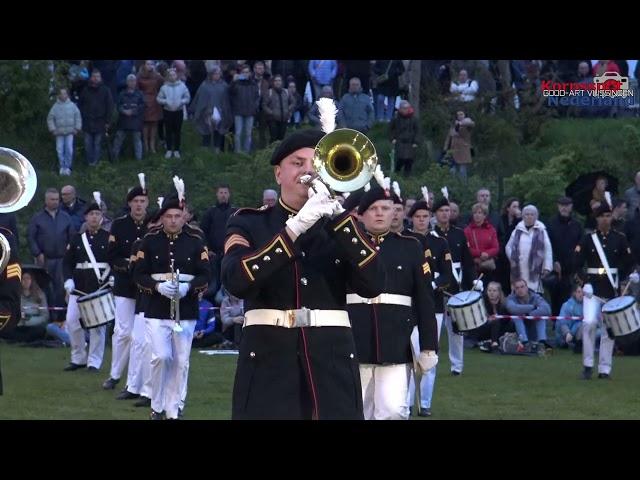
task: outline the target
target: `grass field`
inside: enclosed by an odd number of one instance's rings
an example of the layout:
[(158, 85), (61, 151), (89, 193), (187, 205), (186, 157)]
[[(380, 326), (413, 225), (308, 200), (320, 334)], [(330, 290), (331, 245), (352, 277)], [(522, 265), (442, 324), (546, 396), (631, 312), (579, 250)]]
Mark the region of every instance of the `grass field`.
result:
[[(444, 419), (640, 419), (640, 378), (640, 357), (615, 357), (611, 381), (594, 379), (588, 382), (578, 380), (582, 357), (564, 350), (545, 357), (524, 357), (491, 355), (475, 350), (465, 350), (465, 370), (461, 377), (449, 376), (449, 359), (442, 355), (432, 408), (434, 416), (429, 420)], [(70, 352), (66, 349), (27, 348), (2, 343), (0, 353), (5, 393), (0, 398), (0, 419), (88, 419), (139, 420), (146, 419), (148, 408), (134, 408), (131, 401), (115, 401), (117, 391), (103, 391), (100, 384), (107, 378), (111, 351), (107, 347), (101, 372), (92, 374), (83, 369), (75, 372), (62, 372)], [(192, 351), (188, 395), (185, 419), (229, 419), (236, 356), (208, 356)]]

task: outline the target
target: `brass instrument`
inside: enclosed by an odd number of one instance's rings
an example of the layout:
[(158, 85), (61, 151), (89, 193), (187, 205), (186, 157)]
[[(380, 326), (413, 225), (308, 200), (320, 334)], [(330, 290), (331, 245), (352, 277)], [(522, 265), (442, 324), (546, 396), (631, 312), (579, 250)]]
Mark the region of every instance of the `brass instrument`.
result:
[(328, 186), (330, 190), (341, 192), (352, 192), (361, 188), (370, 181), (378, 162), (378, 158), (375, 147), (369, 138), (357, 130), (342, 128), (333, 131), (323, 137), (316, 146), (313, 161), (313, 167), (320, 180)]
[(183, 330), (180, 323), (180, 304), (179, 281), (179, 270), (174, 270), (174, 261), (172, 258), (170, 267), (171, 271), (171, 283), (176, 288), (176, 292), (171, 300), (170, 307), (170, 318), (176, 322), (173, 327), (174, 332), (182, 332)]
[[(0, 213), (7, 213), (19, 210), (27, 205), (33, 197), (37, 187), (37, 177), (34, 169), (31, 163), (20, 153), (8, 148), (0, 147)], [(0, 233), (0, 273), (2, 273), (8, 264), (11, 252), (9, 243), (5, 236)]]

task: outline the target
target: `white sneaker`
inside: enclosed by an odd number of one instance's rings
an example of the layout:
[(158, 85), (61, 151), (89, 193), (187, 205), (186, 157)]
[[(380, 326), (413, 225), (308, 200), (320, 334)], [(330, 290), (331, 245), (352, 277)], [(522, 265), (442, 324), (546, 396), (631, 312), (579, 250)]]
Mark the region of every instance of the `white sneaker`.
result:
[(70, 176), (71, 174), (71, 170), (69, 168), (65, 168), (65, 174), (66, 176)]
[(179, 158), (177, 159), (181, 158), (180, 152), (178, 151), (174, 151), (173, 154), (174, 158)]
[(172, 157), (173, 152), (171, 151), (167, 151), (165, 155), (165, 159), (168, 159)]
[(62, 176), (66, 174), (65, 172), (65, 168), (60, 168), (59, 171), (59, 175)]

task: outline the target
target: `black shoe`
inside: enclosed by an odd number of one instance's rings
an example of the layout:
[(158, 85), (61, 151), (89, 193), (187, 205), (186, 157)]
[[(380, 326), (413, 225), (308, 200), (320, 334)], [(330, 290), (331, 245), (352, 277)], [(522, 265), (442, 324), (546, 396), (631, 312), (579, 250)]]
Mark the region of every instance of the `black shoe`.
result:
[(418, 416), (423, 417), (429, 417), (432, 415), (431, 410), (430, 408), (420, 408), (419, 411)]
[(139, 396), (141, 395), (132, 393), (125, 389), (115, 398), (118, 400), (127, 400), (139, 398)]
[(178, 419), (183, 419), (184, 417), (184, 413), (182, 409), (179, 409), (178, 412)]
[(410, 416), (415, 416), (415, 409), (414, 407), (410, 407)]
[(140, 396), (139, 398), (134, 404), (135, 407), (150, 407), (151, 405), (151, 399), (143, 396)]
[(582, 377), (580, 377), (584, 380), (590, 380), (592, 377), (593, 371), (592, 367), (584, 367), (584, 369), (582, 373)]
[(119, 381), (119, 379), (117, 380), (112, 378), (108, 378), (102, 385), (102, 388), (106, 390), (113, 390)]
[(64, 369), (64, 371), (74, 371), (79, 369), (86, 368), (87, 365), (85, 364), (76, 364), (72, 362), (71, 361)]
[(451, 375), (454, 376), (460, 376), (461, 374), (461, 372), (453, 370), (452, 372), (451, 370)]
[(603, 373), (599, 373), (598, 376), (599, 379), (606, 379), (610, 380), (611, 378), (609, 374)]
[(160, 413), (153, 410), (151, 410), (151, 413), (149, 419), (152, 420), (164, 420), (165, 418), (164, 412)]
[(95, 373), (99, 371), (99, 369), (93, 366), (89, 366), (87, 369), (88, 372)]

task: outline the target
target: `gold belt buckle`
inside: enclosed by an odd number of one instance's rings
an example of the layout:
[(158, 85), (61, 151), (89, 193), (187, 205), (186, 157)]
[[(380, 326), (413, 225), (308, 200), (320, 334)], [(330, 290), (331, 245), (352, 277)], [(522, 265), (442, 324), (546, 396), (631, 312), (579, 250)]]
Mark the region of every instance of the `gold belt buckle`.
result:
[(310, 318), (310, 309), (304, 307), (300, 309), (288, 310), (287, 313), (289, 328), (296, 328), (307, 327), (311, 325)]

